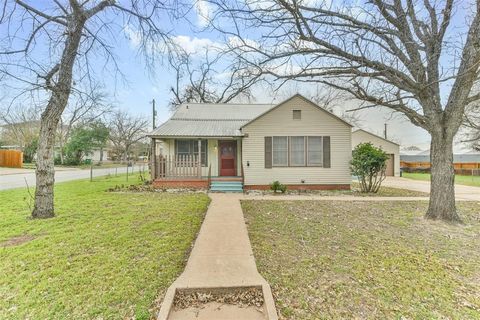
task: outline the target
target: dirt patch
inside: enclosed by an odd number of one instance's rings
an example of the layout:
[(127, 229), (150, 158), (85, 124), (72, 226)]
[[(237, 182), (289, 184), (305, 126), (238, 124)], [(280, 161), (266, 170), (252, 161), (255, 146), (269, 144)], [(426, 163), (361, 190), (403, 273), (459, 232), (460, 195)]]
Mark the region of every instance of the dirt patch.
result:
[(210, 290), (182, 291), (177, 292), (174, 299), (174, 307), (177, 309), (183, 309), (191, 307), (199, 307), (211, 302), (215, 302), (225, 304), (236, 305), (242, 307), (247, 307), (252, 306), (257, 307), (261, 307), (264, 302), (262, 291), (260, 288), (238, 288), (240, 289)]
[(8, 247), (17, 246), (30, 241), (34, 240), (36, 237), (37, 236), (29, 235), (20, 235), (22, 236), (17, 236), (13, 237), (8, 240), (1, 243), (0, 242), (0, 247)]

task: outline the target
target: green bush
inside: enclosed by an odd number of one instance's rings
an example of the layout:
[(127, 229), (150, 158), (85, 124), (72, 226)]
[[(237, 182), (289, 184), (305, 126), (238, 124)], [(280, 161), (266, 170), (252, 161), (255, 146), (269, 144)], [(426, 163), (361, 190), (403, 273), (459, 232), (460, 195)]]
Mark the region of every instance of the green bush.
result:
[(352, 174), (357, 177), (361, 188), (361, 192), (370, 192), (377, 193), (385, 176), (386, 162), (389, 156), (380, 148), (375, 147), (370, 143), (361, 143), (355, 147), (352, 154), (351, 169)]
[(274, 191), (274, 193), (281, 192), (281, 193), (285, 193), (287, 189), (287, 186), (282, 184), (278, 181), (274, 181), (274, 182), (270, 184), (270, 189)]

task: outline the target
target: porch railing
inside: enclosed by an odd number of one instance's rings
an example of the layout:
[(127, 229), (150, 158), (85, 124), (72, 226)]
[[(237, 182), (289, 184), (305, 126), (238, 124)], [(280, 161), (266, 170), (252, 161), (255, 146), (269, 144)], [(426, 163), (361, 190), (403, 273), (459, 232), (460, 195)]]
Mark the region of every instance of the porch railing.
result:
[(200, 159), (198, 155), (167, 155), (165, 156), (157, 156), (155, 163), (155, 179), (173, 179), (196, 178), (202, 178), (202, 170), (201, 163)]

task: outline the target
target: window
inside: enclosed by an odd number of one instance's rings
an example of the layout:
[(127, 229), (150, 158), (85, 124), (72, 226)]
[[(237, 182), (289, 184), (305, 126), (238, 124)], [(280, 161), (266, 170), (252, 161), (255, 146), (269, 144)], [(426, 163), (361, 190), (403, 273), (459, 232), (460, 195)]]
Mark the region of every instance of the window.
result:
[(293, 166), (305, 166), (305, 137), (301, 136), (297, 137), (290, 137), (290, 165)]
[[(190, 139), (192, 140), (175, 140), (175, 151), (176, 157), (189, 156), (194, 156), (198, 155), (198, 140)], [(208, 159), (208, 145), (207, 140), (201, 140), (201, 160), (202, 166), (206, 167)]]
[(265, 168), (278, 167), (299, 167), (312, 166), (330, 168), (330, 136), (311, 136), (307, 137), (301, 136), (292, 136), (288, 137), (284, 136), (271, 136), (269, 137), (265, 137)]
[(301, 110), (293, 110), (293, 120), (301, 120)]
[(308, 137), (307, 142), (307, 149), (308, 159), (307, 164), (310, 166), (323, 166), (323, 141), (322, 137)]
[(272, 144), (272, 165), (275, 166), (288, 166), (288, 137), (273, 137)]

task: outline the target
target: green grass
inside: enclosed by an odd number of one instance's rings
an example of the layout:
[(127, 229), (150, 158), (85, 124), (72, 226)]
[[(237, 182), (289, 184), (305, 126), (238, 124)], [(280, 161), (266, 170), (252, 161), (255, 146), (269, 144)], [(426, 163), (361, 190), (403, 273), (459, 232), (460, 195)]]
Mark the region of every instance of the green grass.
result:
[(442, 222), (425, 220), (423, 216), (427, 205), (426, 201), (405, 202), (291, 201), (243, 201), (242, 203), (257, 264), (260, 272), (271, 285), (281, 319), (480, 319), (480, 203), (463, 202), (458, 205), (466, 225), (449, 225)]
[[(455, 178), (455, 183), (458, 184), (463, 185), (480, 187), (480, 176), (474, 176), (456, 175)], [(426, 173), (407, 173), (405, 172), (401, 175), (405, 178), (407, 178), (417, 180), (421, 180), (430, 181), (430, 174)]]
[[(147, 319), (153, 315), (156, 299), (161, 299), (162, 294), (183, 269), (190, 248), (203, 219), (209, 200), (205, 194), (127, 193), (109, 193), (104, 190), (117, 184), (125, 184), (125, 176), (114, 178), (97, 178), (94, 182), (78, 181), (64, 183), (56, 185), (56, 218), (44, 220), (29, 220), (28, 196), (25, 188), (0, 192), (0, 319), (124, 319), (128, 318)], [(130, 176), (130, 183), (138, 182), (137, 176)], [(22, 243), (14, 240), (29, 240)]]

